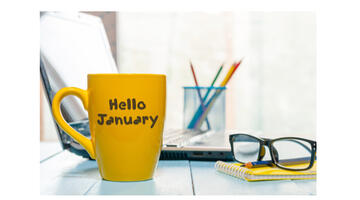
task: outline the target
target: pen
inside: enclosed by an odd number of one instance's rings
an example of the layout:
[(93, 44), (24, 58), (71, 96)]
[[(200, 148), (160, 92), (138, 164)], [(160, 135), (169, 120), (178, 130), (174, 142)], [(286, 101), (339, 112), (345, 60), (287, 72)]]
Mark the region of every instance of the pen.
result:
[(255, 162), (248, 162), (240, 166), (242, 167), (251, 168), (258, 167), (271, 166), (273, 165), (272, 161), (259, 161)]
[[(286, 165), (290, 165), (301, 164), (310, 162), (310, 157), (304, 157), (300, 158), (286, 159), (279, 161), (279, 164)], [(260, 161), (252, 162), (248, 162), (240, 166), (243, 167), (250, 168), (261, 167), (268, 166), (272, 166), (273, 164), (271, 160), (266, 160), (268, 161)]]
[(204, 103), (206, 101), (208, 96), (211, 91), (211, 90), (214, 85), (214, 84), (216, 81), (219, 75), (223, 68), (223, 64), (222, 64), (219, 69), (216, 75), (215, 76), (215, 77), (212, 82), (207, 92), (204, 97)]
[[(217, 90), (215, 94), (213, 95), (205, 106), (206, 110), (201, 113), (200, 112), (200, 116), (196, 119), (194, 126), (196, 130), (199, 126), (200, 126), (215, 102), (215, 101), (220, 94), (221, 94), (222, 90)], [(225, 87), (226, 85), (229, 81), (236, 70), (242, 62), (243, 59), (241, 59), (238, 63), (234, 63), (228, 72), (226, 76), (220, 85), (221, 87)]]
[[(190, 60), (190, 65), (194, 80), (197, 91), (199, 97), (200, 103), (200, 105), (203, 111), (205, 110), (204, 104), (204, 100), (202, 99), (199, 87), (195, 73), (193, 66), (191, 61)], [(210, 125), (208, 120), (207, 118), (205, 119), (207, 126), (208, 130), (212, 129), (210, 127)]]

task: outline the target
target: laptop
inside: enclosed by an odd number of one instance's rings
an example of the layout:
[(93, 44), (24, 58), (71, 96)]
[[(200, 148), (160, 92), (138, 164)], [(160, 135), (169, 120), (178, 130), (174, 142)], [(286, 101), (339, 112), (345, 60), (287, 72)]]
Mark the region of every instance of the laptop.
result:
[[(57, 91), (64, 87), (72, 86), (85, 89), (87, 86), (87, 74), (92, 73), (118, 73), (118, 69), (112, 56), (110, 47), (103, 24), (100, 18), (83, 13), (70, 13), (47, 12), (41, 13), (40, 22), (40, 72), (42, 84), (51, 110), (51, 103), (53, 98)], [(225, 132), (205, 131), (185, 130), (174, 129), (170, 130), (165, 130), (163, 134), (163, 146), (160, 159), (165, 160), (233, 160), (228, 139), (228, 134)], [(84, 109), (80, 100), (72, 96), (68, 96), (62, 102), (61, 111), (66, 121), (76, 130), (90, 139), (90, 133), (87, 113)], [(55, 123), (56, 129), (62, 148), (83, 157), (91, 159), (83, 147), (69, 136)]]

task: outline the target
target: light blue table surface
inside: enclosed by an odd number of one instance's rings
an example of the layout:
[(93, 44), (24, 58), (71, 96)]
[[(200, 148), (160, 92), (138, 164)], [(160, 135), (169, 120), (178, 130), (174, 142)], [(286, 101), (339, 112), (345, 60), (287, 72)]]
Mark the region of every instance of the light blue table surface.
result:
[(99, 174), (96, 161), (91, 161), (62, 150), (59, 144), (55, 143), (41, 143), (40, 152), (40, 193), (43, 194), (96, 195), (100, 194), (113, 195), (151, 195), (155, 194), (164, 195), (245, 195), (249, 194), (270, 195), (284, 194), (287, 195), (312, 195), (316, 194), (316, 180), (293, 180), (273, 181), (249, 182), (226, 175), (215, 170), (214, 166), (215, 162), (193, 161), (182, 160), (180, 161), (159, 161), (155, 174), (153, 179), (148, 181), (134, 182), (113, 182), (102, 180)]

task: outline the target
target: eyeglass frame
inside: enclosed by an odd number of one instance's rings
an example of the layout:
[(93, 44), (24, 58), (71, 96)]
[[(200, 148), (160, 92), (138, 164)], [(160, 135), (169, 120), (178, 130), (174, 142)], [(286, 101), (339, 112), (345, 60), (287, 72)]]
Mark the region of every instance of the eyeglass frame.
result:
[[(231, 148), (231, 152), (234, 159), (235, 160), (241, 163), (245, 163), (244, 162), (237, 160), (234, 153), (234, 149), (233, 145), (235, 137), (241, 135), (247, 136), (255, 139), (259, 142), (260, 146), (259, 147), (259, 152), (257, 160), (251, 162), (261, 161), (265, 155), (265, 154), (261, 156), (261, 147), (266, 145), (269, 149), (271, 159), (272, 163), (273, 164), (277, 167), (282, 169), (294, 171), (303, 171), (312, 168), (315, 162), (316, 154), (316, 141), (298, 137), (282, 137), (274, 139), (270, 139), (266, 138), (258, 137), (243, 133), (236, 133), (238, 134), (233, 134), (229, 135), (229, 140)], [(292, 139), (299, 140), (307, 142), (311, 145), (311, 158), (310, 163), (308, 167), (303, 169), (299, 169), (287, 168), (280, 165), (275, 159), (274, 151), (277, 151), (275, 147), (274, 148), (272, 144), (277, 141), (281, 140), (285, 140), (288, 139)]]

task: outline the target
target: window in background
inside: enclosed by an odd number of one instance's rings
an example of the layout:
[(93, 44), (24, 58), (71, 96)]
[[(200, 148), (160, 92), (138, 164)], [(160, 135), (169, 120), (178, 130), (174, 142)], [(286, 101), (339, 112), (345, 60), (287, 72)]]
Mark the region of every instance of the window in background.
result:
[(267, 136), (296, 135), (311, 138), (315, 138), (316, 122), (316, 35), (315, 13), (310, 12), (272, 12), (210, 13), (195, 12), (191, 13), (126, 13), (120, 12), (118, 16), (118, 26), (117, 37), (118, 45), (117, 62), (121, 73), (165, 73), (167, 77), (167, 108), (165, 128), (182, 128), (183, 96), (182, 87), (194, 85), (189, 66), (189, 59), (193, 62), (199, 80), (199, 84), (205, 86), (209, 85), (219, 66), (225, 62), (225, 68), (218, 80), (221, 80), (233, 61), (246, 57), (243, 63), (228, 85), (227, 95), (226, 128), (252, 133), (259, 132)]

